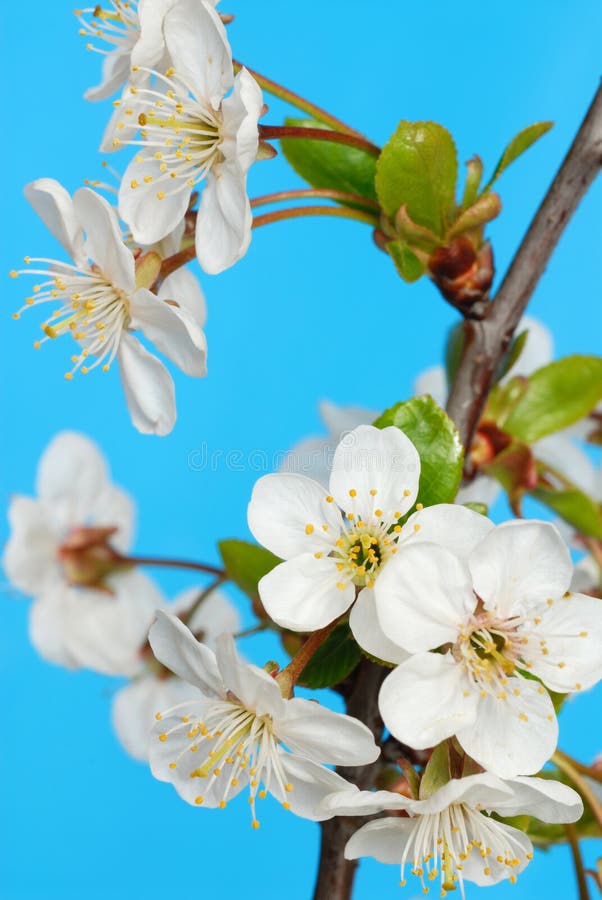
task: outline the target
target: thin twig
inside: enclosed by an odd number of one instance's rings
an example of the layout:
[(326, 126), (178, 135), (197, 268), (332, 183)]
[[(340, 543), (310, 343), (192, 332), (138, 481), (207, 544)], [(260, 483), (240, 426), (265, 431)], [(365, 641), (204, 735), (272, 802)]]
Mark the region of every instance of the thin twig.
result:
[(227, 580), (227, 574), (224, 569), (209, 564), (192, 561), (184, 560), (151, 557), (133, 556), (122, 557), (123, 562), (134, 565), (142, 565), (163, 567), (188, 569), (202, 572), (216, 576), (221, 581)]
[(578, 889), (579, 900), (590, 900), (589, 888), (587, 882), (577, 831), (574, 824), (565, 824), (565, 829), (569, 845), (571, 849)]
[(354, 134), (343, 133), (335, 130), (294, 126), (279, 126), (259, 125), (259, 135), (262, 140), (300, 139), (332, 142), (349, 146), (362, 150), (366, 153), (378, 158), (382, 149), (365, 138)]
[(252, 208), (292, 200), (315, 199), (329, 199), (341, 203), (355, 204), (364, 206), (368, 210), (378, 212), (380, 208), (377, 202), (361, 195), (325, 188), (309, 188), (280, 191), (264, 195), (251, 199), (250, 204)]
[(532, 294), (552, 255), (558, 241), (576, 208), (602, 167), (602, 86), (600, 86), (572, 145), (534, 218), (492, 303), (488, 305), (485, 318), (481, 321), (466, 320), (464, 324), (464, 348), (446, 409), (458, 428), (464, 447), (470, 446), (500, 362)]
[(374, 226), (379, 223), (375, 214), (347, 207), (323, 206), (306, 206), (304, 207), (295, 207), (263, 214), (254, 218), (253, 223), (254, 229), (262, 226), (290, 219), (316, 215), (337, 217), (355, 220)]

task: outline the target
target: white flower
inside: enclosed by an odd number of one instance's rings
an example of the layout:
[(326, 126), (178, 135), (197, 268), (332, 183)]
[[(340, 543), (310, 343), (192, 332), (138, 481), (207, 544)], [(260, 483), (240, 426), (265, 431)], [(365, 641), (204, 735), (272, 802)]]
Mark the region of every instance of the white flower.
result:
[[(209, 273), (220, 273), (243, 256), (250, 242), (252, 217), (246, 190), (247, 171), (256, 158), (258, 147), (258, 121), (263, 105), (261, 89), (244, 68), (234, 79), (231, 53), (223, 25), (213, 8), (196, 0), (181, 0), (165, 15), (164, 30), (165, 41), (174, 66), (164, 74), (154, 72), (155, 82), (152, 88), (132, 85), (130, 89), (134, 105), (123, 104), (123, 136), (115, 139), (114, 146), (137, 144), (141, 148), (125, 172), (120, 190), (119, 211), (131, 228), (136, 240), (143, 244), (155, 243), (175, 227), (187, 210), (192, 190), (201, 180), (206, 179), (196, 224), (196, 252), (202, 267)], [(142, 127), (139, 140), (130, 139), (129, 130), (136, 118)]]
[(337, 446), (346, 434), (360, 425), (368, 425), (375, 421), (380, 413), (365, 408), (350, 406), (339, 406), (327, 401), (322, 401), (319, 406), (320, 416), (328, 432), (326, 437), (309, 437), (294, 446), (286, 455), (279, 470), (309, 476), (325, 486), (328, 485), (334, 454)]
[[(397, 523), (414, 505), (418, 490), (420, 459), (412, 442), (397, 427), (360, 426), (346, 435), (335, 451), (328, 493), (315, 481), (297, 474), (275, 474), (264, 476), (255, 485), (248, 512), (249, 526), (257, 541), (285, 560), (260, 581), (259, 592), (267, 612), (277, 624), (300, 632), (320, 629), (347, 611), (360, 592), (349, 621), (358, 642), (374, 655), (386, 659), (386, 652), (396, 652), (380, 630), (374, 613), (372, 588), (401, 545), (419, 540), (453, 542), (453, 549), (475, 544), (492, 527), (488, 520), (467, 509), (447, 503), (416, 512), (403, 527)], [(397, 649), (398, 661), (406, 656)]]
[[(158, 673), (156, 664), (149, 666), (134, 680), (119, 691), (115, 696), (112, 709), (113, 726), (121, 743), (129, 754), (135, 758), (144, 761), (148, 760), (150, 734), (157, 710), (170, 708), (185, 700), (198, 699), (198, 691), (196, 687), (163, 670)], [(212, 650), (215, 645), (215, 640), (221, 633), (233, 633), (239, 630), (240, 620), (237, 611), (223, 594), (216, 590), (212, 591), (190, 615), (191, 610), (199, 598), (200, 588), (191, 588), (180, 595), (171, 603), (163, 602), (156, 607), (177, 616), (188, 615), (187, 624), (192, 633)]]
[(328, 818), (315, 812), (316, 805), (328, 794), (348, 786), (348, 782), (321, 764), (357, 765), (370, 763), (377, 758), (379, 751), (368, 728), (353, 718), (335, 713), (311, 701), (299, 698), (285, 700), (275, 679), (262, 670), (239, 660), (231, 635), (222, 635), (216, 640), (217, 654), (196, 640), (179, 619), (159, 612), (148, 637), (158, 661), (198, 689), (197, 698), (158, 714), (150, 754), (152, 773), (160, 780), (171, 782), (181, 797), (192, 805), (224, 808), (228, 800), (248, 786), (254, 828), (258, 826), (255, 802), (269, 792), (296, 814), (311, 819)]
[(426, 799), (410, 799), (388, 791), (368, 792), (352, 791), (333, 795), (321, 803), (320, 809), (333, 815), (370, 815), (383, 810), (404, 810), (409, 817), (387, 817), (372, 821), (360, 828), (347, 843), (345, 855), (349, 860), (369, 855), (381, 862), (401, 865), (401, 885), (405, 884), (405, 866), (410, 864), (412, 874), (420, 879), (424, 893), (428, 893), (428, 884), (439, 879), (442, 896), (459, 886), (463, 898), (465, 880), (486, 887), (508, 878), (512, 883), (533, 857), (533, 847), (529, 838), (524, 832), (490, 817), (489, 813), (495, 812), (504, 817), (527, 814), (546, 822), (566, 823), (577, 821), (584, 810), (579, 794), (567, 786), (547, 779), (519, 777), (511, 781), (503, 781), (486, 772), (448, 782)]
[(552, 702), (542, 683), (554, 691), (569, 693), (590, 687), (602, 677), (602, 600), (568, 592), (573, 571), (569, 552), (555, 528), (548, 523), (520, 521), (497, 526), (474, 549), (466, 562), (445, 548), (425, 543), (410, 547), (386, 568), (375, 589), (377, 615), (386, 637), (413, 655), (387, 676), (380, 693), (379, 705), (385, 724), (398, 739), (417, 749), (430, 747), (454, 734), (466, 752), (485, 768), (502, 777), (535, 773), (549, 759), (556, 746), (558, 726)]
[(21, 311), (45, 303), (58, 303), (59, 307), (42, 326), (46, 336), (33, 344), (37, 348), (46, 340), (69, 334), (80, 346), (80, 352), (72, 357), (73, 369), (64, 376), (70, 380), (78, 369), (84, 374), (99, 366), (106, 372), (114, 358), (118, 360), (127, 403), (134, 425), (145, 433), (167, 434), (173, 427), (176, 415), (173, 380), (164, 365), (146, 349), (132, 333), (137, 328), (188, 375), (201, 376), (206, 374), (206, 341), (198, 320), (190, 311), (194, 298), (182, 306), (168, 294), (177, 282), (167, 279), (157, 296), (144, 287), (137, 287), (135, 257), (122, 241), (117, 216), (106, 200), (87, 188), (79, 189), (72, 199), (59, 183), (50, 179), (40, 179), (26, 187), (26, 196), (49, 229), (73, 259), (73, 265), (52, 260), (26, 258), (26, 263), (43, 263), (45, 267), (11, 272), (13, 276), (25, 273), (47, 276), (48, 280), (36, 286)]
[[(134, 516), (133, 504), (128, 495), (111, 483), (106, 463), (97, 447), (83, 435), (64, 431), (53, 439), (40, 460), (37, 476), (37, 499), (19, 495), (12, 500), (8, 513), (11, 529), (3, 561), (7, 576), (19, 589), (35, 598), (30, 617), (30, 637), (38, 652), (46, 659), (69, 668), (84, 666), (109, 674), (133, 674), (141, 664), (137, 654), (152, 620), (157, 598), (153, 583), (140, 572), (133, 570), (108, 575), (101, 588), (71, 586), (69, 569), (74, 563), (68, 551), (73, 535), (98, 534), (117, 552), (125, 553), (130, 546)], [(101, 551), (99, 557), (91, 562), (90, 576), (103, 574), (104, 557)]]

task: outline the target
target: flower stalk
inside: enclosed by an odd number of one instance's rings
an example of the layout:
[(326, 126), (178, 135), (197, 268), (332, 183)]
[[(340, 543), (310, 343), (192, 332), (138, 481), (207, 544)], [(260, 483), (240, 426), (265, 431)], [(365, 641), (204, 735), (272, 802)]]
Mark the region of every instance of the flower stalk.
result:
[(600, 829), (602, 830), (602, 806), (596, 796), (594, 791), (580, 772), (576, 769), (562, 752), (557, 751), (552, 755), (551, 760), (562, 771), (570, 778), (576, 788), (588, 804), (597, 822)]
[(264, 140), (279, 139), (295, 139), (328, 141), (354, 147), (378, 158), (382, 149), (362, 136), (319, 128), (310, 128), (294, 126), (279, 126), (259, 125), (259, 131), (260, 139)]

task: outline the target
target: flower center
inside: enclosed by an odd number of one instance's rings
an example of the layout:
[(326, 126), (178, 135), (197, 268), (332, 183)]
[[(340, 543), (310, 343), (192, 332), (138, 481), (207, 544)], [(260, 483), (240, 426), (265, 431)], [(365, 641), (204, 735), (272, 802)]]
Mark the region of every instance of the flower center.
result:
[(499, 621), (489, 614), (485, 613), (475, 616), (465, 632), (461, 633), (453, 651), (455, 658), (464, 665), (481, 690), (482, 697), (491, 694), (506, 700), (505, 688), (508, 678), (516, 674), (517, 666), (525, 665), (522, 659), (523, 646), (525, 638), (520, 635), (518, 629), (520, 619)]
[(394, 546), (395, 540), (387, 534), (385, 526), (363, 524), (360, 520), (354, 529), (345, 533), (337, 540), (332, 556), (337, 562), (337, 566), (355, 585), (372, 587), (379, 569), (384, 562), (395, 550)]
[[(131, 85), (132, 105), (123, 107), (123, 117), (117, 125), (124, 134), (138, 122), (141, 141), (118, 136), (112, 141), (115, 148), (123, 145), (142, 146), (147, 152), (138, 152), (136, 160), (139, 164), (150, 163), (157, 173), (150, 172), (130, 182), (131, 189), (135, 190), (144, 184), (157, 186), (156, 199), (161, 200), (182, 190), (188, 191), (204, 178), (211, 167), (223, 158), (220, 148), (222, 141), (222, 115), (208, 104), (191, 96), (195, 92), (179, 77), (174, 80), (175, 71), (172, 67), (163, 75), (153, 70), (135, 66), (132, 70), (154, 75), (162, 90), (157, 90), (150, 87)], [(115, 105), (120, 106), (123, 101), (115, 101)]]
[[(252, 813), (252, 827), (259, 827), (256, 811), (256, 800), (264, 798), (269, 790), (284, 797), (294, 789), (288, 781), (282, 767), (279, 742), (274, 733), (270, 715), (258, 716), (235, 699), (213, 703), (203, 717), (181, 716), (181, 724), (158, 736), (160, 741), (167, 741), (173, 733), (185, 731), (187, 742), (184, 748), (169, 765), (170, 769), (183, 769), (186, 777), (199, 781), (199, 790), (194, 799), (196, 805), (225, 808), (230, 797), (238, 793), (238, 788), (247, 781), (249, 786), (249, 801)], [(155, 717), (159, 720), (168, 713), (157, 713)], [(291, 809), (286, 799), (283, 803), (284, 809)]]
[[(48, 276), (50, 280), (34, 285), (32, 296), (26, 298), (25, 305), (12, 316), (17, 320), (23, 311), (31, 307), (55, 301), (61, 304), (42, 325), (45, 337), (34, 342), (34, 348), (38, 350), (45, 341), (69, 334), (82, 346), (81, 352), (71, 357), (73, 368), (65, 376), (69, 381), (78, 369), (84, 374), (100, 365), (107, 372), (117, 352), (120, 337), (129, 320), (129, 307), (127, 296), (106, 279), (104, 275), (94, 267), (85, 269), (48, 259), (25, 257), (25, 263), (37, 262), (51, 264), (49, 269), (28, 269), (10, 272), (12, 278), (22, 274), (36, 274)], [(90, 356), (96, 360), (89, 366), (85, 364)]]
[[(401, 886), (405, 885), (404, 872), (406, 863), (410, 861), (412, 865), (412, 874), (420, 878), (424, 893), (428, 893), (427, 881), (433, 881), (439, 878), (442, 897), (459, 885), (464, 898), (463, 865), (471, 854), (481, 856), (484, 876), (491, 876), (495, 868), (495, 881), (508, 876), (513, 884), (517, 877), (511, 872), (522, 863), (523, 856), (525, 866), (532, 857), (531, 853), (525, 854), (518, 840), (514, 838), (511, 831), (503, 830), (497, 822), (481, 812), (464, 804), (455, 804), (438, 813), (416, 816), (415, 825), (406, 842), (401, 862)], [(500, 875), (500, 867), (506, 867), (507, 871)]]

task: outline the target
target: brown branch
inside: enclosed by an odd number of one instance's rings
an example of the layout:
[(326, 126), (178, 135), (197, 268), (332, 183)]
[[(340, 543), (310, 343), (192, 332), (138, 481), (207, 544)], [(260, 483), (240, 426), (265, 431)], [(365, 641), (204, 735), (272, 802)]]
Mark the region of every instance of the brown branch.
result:
[[(358, 860), (345, 860), (344, 849), (348, 840), (362, 823), (360, 818), (336, 817), (321, 823), (321, 845), (319, 866), (313, 900), (347, 900), (351, 897)], [(347, 713), (363, 721), (372, 731), (379, 743), (383, 727), (377, 703), (378, 691), (387, 672), (386, 668), (364, 660), (354, 672), (353, 685), (347, 701)], [(369, 765), (352, 767), (341, 767), (337, 770), (341, 775), (361, 789), (367, 789), (371, 787), (379, 766), (378, 762)]]
[(602, 166), (602, 86), (600, 86), (573, 143), (532, 222), (495, 297), (482, 321), (465, 321), (463, 354), (449, 398), (447, 411), (456, 424), (465, 447), (470, 446), (500, 362), (533, 292), (551, 257), (560, 237), (572, 215)]

